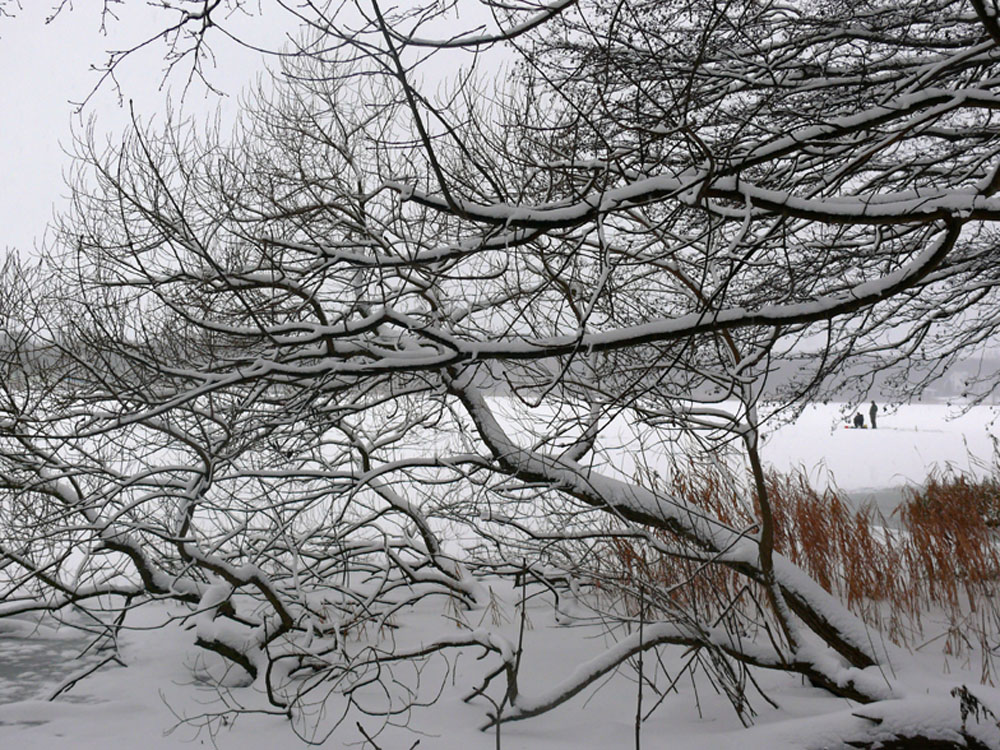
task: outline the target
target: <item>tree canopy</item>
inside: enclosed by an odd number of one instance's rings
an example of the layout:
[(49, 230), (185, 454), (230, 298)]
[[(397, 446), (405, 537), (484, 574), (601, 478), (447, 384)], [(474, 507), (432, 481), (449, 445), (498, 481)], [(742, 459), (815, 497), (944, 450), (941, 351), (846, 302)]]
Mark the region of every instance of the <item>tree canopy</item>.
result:
[[(998, 281), (1000, 24), (988, 2), (581, 1), (490, 4), (497, 28), (441, 33), (452, 4), (389, 9), (376, 2), (344, 8), (304, 4), (307, 28), (230, 135), (176, 121), (136, 127), (111, 149), (81, 138), (72, 212), (40, 268), (8, 266), (0, 300), (0, 328), (6, 338), (0, 418), (2, 617), (75, 606), (109, 627), (144, 602), (172, 599), (189, 605), (198, 643), (239, 667), (289, 716), (321, 693), (347, 716), (375, 671), (440, 650), (477, 646), (498, 664), (475, 695), (492, 695), (491, 723), (526, 718), (554, 708), (638, 651), (676, 643), (704, 651), (741, 711), (741, 675), (758, 668), (795, 672), (838, 696), (873, 705), (902, 694), (857, 618), (774, 548), (775, 525), (760, 447), (761, 422), (774, 411), (831, 393), (846, 362), (861, 358), (872, 368), (927, 362), (932, 373), (995, 337)], [(347, 634), (385, 627), (395, 613), (438, 595), (466, 608), (485, 607), (487, 576), (526, 576), (558, 601), (603, 577), (593, 555), (620, 538), (692, 572), (687, 581), (642, 593), (653, 614), (647, 633), (623, 639), (572, 680), (532, 698), (518, 690), (519, 650), (481, 627), (420, 644), (357, 648)], [(472, 66), (439, 92), (425, 91), (420, 72), (442, 53), (500, 45), (512, 59), (503, 82)], [(700, 504), (654, 473), (670, 457), (677, 472), (723, 464), (742, 516)], [(711, 569), (737, 580), (712, 603), (694, 606), (675, 595)], [(196, 28), (200, 45), (226, 2), (194, 3), (174, 32)], [(791, 359), (802, 367), (774, 405), (764, 401), (769, 372)], [(639, 581), (616, 583), (633, 596)]]

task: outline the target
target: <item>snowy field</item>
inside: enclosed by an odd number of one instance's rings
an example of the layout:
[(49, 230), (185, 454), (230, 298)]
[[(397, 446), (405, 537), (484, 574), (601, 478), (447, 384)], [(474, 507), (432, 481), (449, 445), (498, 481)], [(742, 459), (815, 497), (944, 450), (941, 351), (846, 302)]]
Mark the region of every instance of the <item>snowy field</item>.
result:
[[(220, 692), (205, 679), (214, 666), (192, 645), (193, 636), (178, 623), (162, 629), (142, 629), (169, 612), (143, 609), (122, 636), (124, 667), (109, 663), (52, 701), (46, 700), (60, 683), (103, 658), (89, 653), (80, 660), (75, 658), (87, 643), (77, 635), (0, 622), (0, 748), (76, 749), (221, 747), (248, 750), (307, 747), (305, 740), (292, 734), (285, 717), (250, 713), (232, 722), (206, 721), (228, 702), (263, 710), (268, 703), (251, 687)], [(993, 462), (996, 410), (982, 406), (959, 418), (945, 405), (910, 405), (897, 408), (880, 405), (879, 430), (844, 430), (846, 410), (840, 405), (809, 407), (798, 421), (768, 431), (764, 457), (781, 471), (802, 466), (818, 484), (833, 483), (857, 499), (874, 498), (890, 511), (902, 485), (918, 483), (933, 469), (983, 472)], [(837, 737), (862, 720), (851, 714), (857, 708), (784, 674), (760, 675), (760, 685), (777, 709), (750, 687), (749, 701), (756, 714), (754, 727), (745, 729), (727, 702), (703, 682), (695, 692), (687, 678), (656, 707), (641, 728), (642, 748), (824, 748), (824, 737)], [(441, 697), (431, 706), (395, 720), (406, 727), (386, 726), (376, 711), (357, 726), (352, 716), (324, 746), (357, 748), (475, 750), (498, 747), (495, 734), (477, 731), (489, 706), (483, 701), (463, 703), (462, 699), (487, 667), (471, 653), (450, 656), (451, 664), (431, 660), (421, 679), (424, 686), (440, 685)], [(635, 747), (636, 669), (628, 667), (544, 716), (503, 726), (499, 746), (506, 749), (557, 750)], [(596, 651), (594, 641), (610, 644), (618, 636), (595, 624), (560, 625), (550, 602), (541, 598), (528, 606), (522, 691), (533, 694), (550, 688)], [(496, 584), (497, 606), (493, 611), (469, 613), (470, 625), (499, 629), (515, 641), (519, 620), (514, 610), (515, 593)], [(915, 670), (913, 685), (925, 686), (947, 678), (953, 686), (960, 664), (948, 664), (945, 676), (940, 652), (897, 659), (900, 669)], [(434, 612), (416, 611), (404, 618), (413, 638), (430, 637), (441, 621)], [(665, 649), (662, 663), (645, 668), (676, 673), (686, 657), (682, 649)], [(643, 711), (652, 710), (661, 697), (647, 689)], [(936, 704), (928, 706), (924, 721), (934, 724)], [(366, 743), (362, 730), (378, 744)], [(661, 671), (657, 684), (667, 684)]]

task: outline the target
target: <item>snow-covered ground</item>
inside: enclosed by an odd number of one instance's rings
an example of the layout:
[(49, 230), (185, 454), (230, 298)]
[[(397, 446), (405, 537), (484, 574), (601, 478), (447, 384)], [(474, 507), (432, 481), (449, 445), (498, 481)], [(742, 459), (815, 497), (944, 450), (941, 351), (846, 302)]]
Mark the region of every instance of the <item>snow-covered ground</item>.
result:
[[(280, 715), (248, 714), (225, 724), (215, 721), (210, 728), (198, 717), (219, 712), (227, 699), (257, 709), (268, 704), (253, 688), (234, 688), (226, 695), (205, 683), (206, 657), (191, 645), (194, 636), (178, 622), (158, 629), (142, 629), (166, 614), (151, 608), (139, 613), (122, 636), (121, 656), (127, 668), (110, 663), (51, 702), (46, 700), (58, 683), (102, 657), (89, 654), (80, 662), (73, 658), (87, 643), (78, 636), (0, 623), (0, 747), (17, 749), (142, 747), (147, 750), (209, 746), (247, 750), (306, 747)], [(818, 483), (831, 482), (857, 496), (876, 495), (890, 505), (899, 485), (920, 482), (934, 467), (981, 471), (993, 461), (996, 411), (985, 406), (951, 421), (944, 405), (882, 406), (878, 430), (846, 430), (844, 406), (810, 406), (797, 422), (769, 430), (764, 457), (779, 470), (803, 466)], [(782, 674), (759, 675), (762, 688), (779, 707), (774, 709), (750, 687), (749, 700), (757, 714), (754, 728), (745, 730), (731, 707), (704, 682), (695, 692), (686, 677), (641, 727), (643, 748), (799, 748), (805, 737), (836, 737), (861, 720), (851, 714), (857, 708)], [(500, 746), (505, 749), (559, 750), (634, 747), (636, 671), (628, 667), (544, 716), (503, 726)], [(374, 739), (382, 749), (430, 748), (476, 750), (496, 747), (495, 735), (478, 731), (489, 705), (482, 701), (465, 704), (462, 699), (486, 668), (473, 653), (449, 656), (455, 669), (450, 677), (443, 661), (429, 663), (422, 679), (425, 687), (441, 682), (442, 694), (435, 704), (403, 718), (406, 728), (389, 727)], [(600, 646), (615, 639), (599, 625), (560, 626), (550, 601), (540, 598), (528, 607), (522, 690), (526, 695), (549, 689)], [(498, 585), (496, 611), (471, 614), (515, 640), (519, 620), (512, 604), (517, 594)], [(913, 684), (932, 685), (943, 664), (939, 654), (928, 653), (896, 665), (919, 673)], [(431, 612), (418, 611), (404, 618), (413, 638), (432, 637), (442, 621)], [(371, 748), (352, 717), (325, 746)], [(662, 664), (645, 667), (658, 672), (657, 685), (669, 684), (662, 670), (675, 674), (686, 657), (681, 649), (666, 649)], [(372, 736), (383, 724), (378, 716), (369, 716), (360, 725)], [(647, 689), (643, 710), (651, 709), (660, 697)], [(926, 721), (932, 722), (937, 705), (928, 704)], [(194, 720), (177, 726), (181, 717)]]
[[(308, 747), (306, 742), (294, 736), (283, 717), (246, 715), (229, 724), (206, 727), (200, 717), (224, 707), (219, 692), (196, 680), (200, 657), (190, 645), (190, 633), (173, 626), (163, 629), (130, 632), (121, 653), (128, 668), (109, 667), (89, 677), (54, 703), (45, 700), (53, 685), (38, 681), (36, 695), (0, 705), (0, 747), (22, 750), (105, 750), (111, 746), (149, 750), (210, 746), (246, 750)], [(546, 715), (502, 727), (500, 745), (508, 750), (580, 750), (631, 747), (634, 735), (635, 669), (626, 667), (607, 681)], [(379, 716), (363, 718), (361, 724), (377, 741), (386, 750), (417, 747), (447, 750), (488, 750), (495, 747), (495, 734), (478, 731), (489, 705), (483, 702), (465, 704), (460, 699), (481, 677), (483, 664), (470, 655), (458, 661), (455, 679), (445, 679), (445, 690), (436, 704), (413, 713), (406, 727), (383, 727)], [(695, 693), (687, 678), (643, 726), (644, 747), (697, 748), (743, 746), (745, 731), (731, 707), (703, 681)], [(527, 609), (532, 628), (527, 635), (522, 692), (539, 693), (569, 675), (579, 660), (593, 655), (599, 627), (560, 627), (554, 621), (550, 607), (541, 604)], [(798, 733), (784, 730), (789, 744), (772, 744), (776, 735), (765, 728), (798, 717), (843, 713), (847, 705), (784, 675), (763, 675), (762, 687), (781, 709), (773, 710), (755, 693), (749, 699), (757, 714), (762, 747), (797, 747)], [(32, 653), (36, 673), (22, 676), (37, 679), (47, 669), (50, 683), (76, 669), (61, 641), (59, 648), (40, 657)], [(325, 747), (370, 747), (353, 721), (344, 724)], [(250, 689), (235, 689), (227, 698), (257, 709), (267, 703)], [(432, 663), (423, 676), (425, 688), (445, 676), (442, 663)], [(0, 649), (4, 661), (26, 644), (19, 639), (7, 638)], [(680, 651), (666, 653), (665, 666), (675, 671), (683, 662)], [(659, 697), (647, 689), (645, 708), (651, 709)], [(507, 635), (513, 636), (516, 620), (508, 610)], [(407, 624), (420, 626), (419, 614)], [(178, 725), (181, 717), (192, 719), (190, 724)]]

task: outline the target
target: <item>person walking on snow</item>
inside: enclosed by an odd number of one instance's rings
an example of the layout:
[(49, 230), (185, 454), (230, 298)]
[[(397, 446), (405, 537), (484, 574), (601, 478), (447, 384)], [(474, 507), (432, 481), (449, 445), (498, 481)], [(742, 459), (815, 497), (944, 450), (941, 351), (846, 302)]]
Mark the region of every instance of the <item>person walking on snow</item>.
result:
[(869, 412), (871, 426), (872, 430), (877, 428), (876, 417), (878, 410), (876, 403), (872, 400)]

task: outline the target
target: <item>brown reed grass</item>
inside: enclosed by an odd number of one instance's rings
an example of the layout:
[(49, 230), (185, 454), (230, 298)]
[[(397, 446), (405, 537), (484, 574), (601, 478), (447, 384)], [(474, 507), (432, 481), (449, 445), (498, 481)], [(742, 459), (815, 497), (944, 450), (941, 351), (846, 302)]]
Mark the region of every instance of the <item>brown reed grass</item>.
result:
[[(1000, 482), (995, 478), (980, 479), (953, 473), (932, 474), (923, 487), (906, 489), (903, 504), (887, 520), (872, 505), (856, 508), (837, 490), (816, 491), (801, 472), (785, 475), (771, 471), (767, 476), (767, 494), (775, 521), (775, 550), (789, 558), (878, 632), (900, 646), (922, 649), (927, 622), (943, 628), (943, 650), (947, 656), (968, 658), (979, 652), (985, 681), (993, 678), (992, 652), (1000, 642), (1000, 503)], [(630, 538), (614, 538), (601, 577), (664, 592), (670, 603), (703, 618), (741, 617), (746, 622), (758, 622), (767, 609), (760, 591), (728, 569), (657, 554), (652, 547)], [(759, 498), (750, 495), (719, 471), (677, 470), (667, 486), (658, 486), (736, 528), (752, 527), (759, 516)]]

